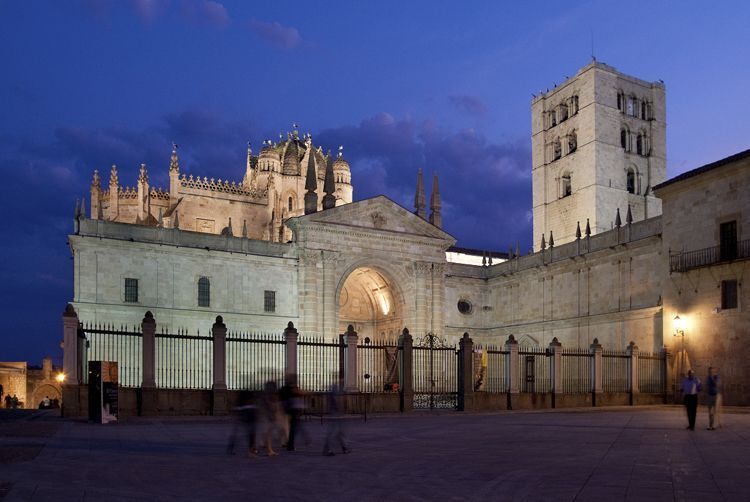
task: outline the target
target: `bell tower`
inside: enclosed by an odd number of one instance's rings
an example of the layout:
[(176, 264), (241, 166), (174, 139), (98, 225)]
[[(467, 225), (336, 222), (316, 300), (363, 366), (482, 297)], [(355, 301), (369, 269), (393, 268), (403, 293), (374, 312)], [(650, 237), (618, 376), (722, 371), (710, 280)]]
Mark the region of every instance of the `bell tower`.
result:
[(594, 60), (554, 89), (535, 96), (531, 104), (532, 124), (533, 240), (535, 251), (539, 249), (542, 237), (549, 243), (551, 233), (557, 245), (575, 240), (578, 223), (583, 227), (588, 218), (593, 234), (612, 229), (618, 209), (624, 216), (630, 209), (635, 222), (661, 214), (661, 201), (654, 196), (652, 187), (666, 179), (666, 128), (665, 87), (662, 81), (648, 82), (619, 72), (614, 68)]

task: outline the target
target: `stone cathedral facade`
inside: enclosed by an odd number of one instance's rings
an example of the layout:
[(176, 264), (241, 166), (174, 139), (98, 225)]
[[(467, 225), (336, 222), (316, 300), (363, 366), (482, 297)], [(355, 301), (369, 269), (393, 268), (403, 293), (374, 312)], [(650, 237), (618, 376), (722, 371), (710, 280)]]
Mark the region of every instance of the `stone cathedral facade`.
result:
[[(335, 336), (352, 323), (361, 336), (393, 338), (406, 326), (416, 338), (431, 333), (453, 341), (468, 331), (476, 342), (501, 344), (511, 333), (524, 345), (546, 346), (554, 337), (567, 346), (588, 347), (595, 338), (606, 348), (623, 350), (632, 340), (645, 352), (676, 346), (674, 317), (689, 320), (680, 340), (689, 349), (696, 369), (725, 364), (724, 376), (738, 382), (729, 401), (750, 403), (750, 375), (742, 362), (731, 359), (731, 343), (737, 343), (748, 324), (748, 288), (742, 288), (742, 236), (750, 236), (750, 154), (745, 152), (666, 182), (665, 85), (625, 75), (595, 60), (553, 90), (535, 97), (531, 104), (534, 253), (521, 256), (516, 252), (483, 254), (456, 247), (456, 240), (442, 228), (440, 191), (435, 177), (428, 202), (420, 171), (413, 211), (382, 196), (354, 202), (351, 170), (341, 154), (335, 157), (295, 131), (279, 143), (266, 142), (257, 157), (250, 150), (241, 181), (230, 182), (183, 174), (176, 151), (171, 155), (168, 190), (151, 187), (143, 165), (135, 188), (121, 188), (115, 167), (105, 190), (97, 172), (93, 177), (89, 218), (79, 214), (69, 242), (75, 262), (73, 305), (83, 321), (136, 325), (148, 309), (167, 329), (207, 330), (218, 314), (234, 329), (280, 331), (292, 320), (301, 332)], [(699, 243), (704, 247), (719, 245), (732, 221), (739, 256), (694, 270), (673, 266)], [(700, 217), (686, 220), (684, 206)]]

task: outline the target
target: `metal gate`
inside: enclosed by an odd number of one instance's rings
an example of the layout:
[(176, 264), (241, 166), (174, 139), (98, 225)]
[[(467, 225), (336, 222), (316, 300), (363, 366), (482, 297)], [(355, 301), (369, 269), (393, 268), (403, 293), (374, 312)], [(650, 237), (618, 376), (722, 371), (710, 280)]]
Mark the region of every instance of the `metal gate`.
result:
[(413, 404), (414, 409), (455, 409), (458, 405), (458, 361), (459, 353), (456, 346), (447, 344), (444, 339), (430, 333), (418, 340), (413, 347), (413, 387), (414, 391)]

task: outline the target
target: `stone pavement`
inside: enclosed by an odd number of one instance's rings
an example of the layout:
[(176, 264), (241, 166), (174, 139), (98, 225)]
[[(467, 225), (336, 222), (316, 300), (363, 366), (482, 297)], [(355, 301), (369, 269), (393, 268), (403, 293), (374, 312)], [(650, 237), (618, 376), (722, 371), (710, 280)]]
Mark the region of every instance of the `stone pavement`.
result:
[(724, 413), (722, 430), (705, 431), (706, 411), (702, 408), (696, 432), (687, 431), (683, 410), (678, 407), (616, 408), (506, 412), (489, 414), (429, 413), (370, 417), (366, 424), (360, 417), (346, 420), (352, 454), (323, 457), (320, 453), (326, 426), (315, 420), (305, 423), (314, 443), (294, 453), (281, 452), (278, 457), (229, 455), (224, 451), (233, 422), (228, 419), (198, 418), (141, 419), (104, 426), (64, 420), (45, 415), (0, 422), (0, 448), (22, 448), (22, 455), (0, 457), (0, 499), (5, 491), (3, 502), (21, 500), (356, 500), (700, 500), (750, 500), (750, 413)]

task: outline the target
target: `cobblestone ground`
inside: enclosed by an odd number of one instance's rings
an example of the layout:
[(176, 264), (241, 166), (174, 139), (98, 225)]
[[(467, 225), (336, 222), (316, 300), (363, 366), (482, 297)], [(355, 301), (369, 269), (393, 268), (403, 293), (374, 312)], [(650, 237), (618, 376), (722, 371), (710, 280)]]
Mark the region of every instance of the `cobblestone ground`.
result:
[(705, 409), (699, 417), (698, 431), (687, 431), (683, 410), (677, 407), (632, 408), (480, 414), (445, 413), (371, 417), (366, 423), (359, 417), (346, 419), (351, 454), (326, 457), (320, 455), (326, 427), (317, 420), (305, 422), (313, 444), (292, 453), (281, 451), (277, 457), (226, 454), (226, 445), (233, 423), (227, 419), (141, 419), (105, 426), (63, 420), (44, 413), (0, 420), (0, 496), (5, 495), (3, 502), (19, 500), (366, 500), (738, 500), (750, 500), (750, 413), (725, 412), (721, 430), (705, 431)]

